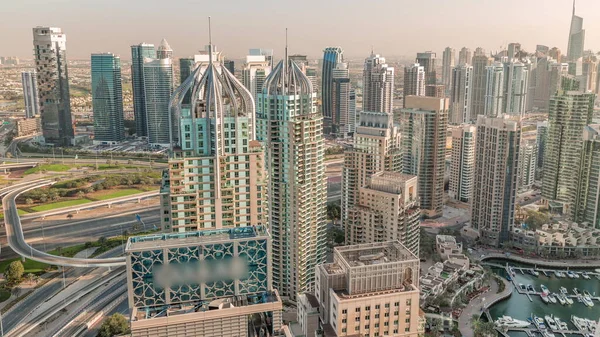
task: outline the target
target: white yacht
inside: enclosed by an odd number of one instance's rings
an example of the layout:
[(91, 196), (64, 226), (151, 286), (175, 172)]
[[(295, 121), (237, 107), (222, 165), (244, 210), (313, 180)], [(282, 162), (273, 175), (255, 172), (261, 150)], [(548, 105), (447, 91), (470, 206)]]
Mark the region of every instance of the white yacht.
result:
[(558, 327), (555, 321), (551, 315), (545, 315), (544, 319), (551, 330), (558, 330)]
[(561, 305), (565, 305), (566, 303), (566, 299), (565, 301), (564, 295), (560, 294), (561, 295), (557, 294), (552, 294), (552, 296), (556, 298)]
[(529, 326), (530, 324), (529, 322), (515, 319), (509, 316), (506, 316), (506, 315), (499, 318), (495, 321), (495, 324), (500, 327), (525, 328)]

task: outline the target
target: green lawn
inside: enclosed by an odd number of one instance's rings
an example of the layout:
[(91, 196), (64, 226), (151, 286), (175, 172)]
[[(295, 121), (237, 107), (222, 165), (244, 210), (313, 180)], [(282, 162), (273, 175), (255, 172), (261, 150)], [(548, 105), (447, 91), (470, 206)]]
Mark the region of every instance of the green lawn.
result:
[(130, 189), (104, 190), (98, 191), (93, 193), (89, 195), (89, 197), (100, 200), (106, 200), (114, 198), (122, 197), (140, 193), (144, 192), (143, 191), (133, 188), (128, 188)]
[(37, 173), (43, 170), (57, 172), (64, 172), (69, 170), (75, 166), (63, 164), (43, 164), (29, 169), (24, 172), (25, 175)]
[[(28, 273), (32, 273), (34, 274), (42, 272), (48, 267), (48, 265), (43, 263), (27, 259), (26, 259), (24, 263), (23, 264), (25, 270), (24, 271), (24, 276)], [(11, 262), (19, 260), (21, 260), (21, 258), (15, 258), (8, 260), (0, 261), (0, 273), (4, 273), (5, 270)]]
[(91, 200), (85, 198), (81, 199), (75, 199), (58, 202), (41, 205), (33, 207), (30, 208), (36, 212), (39, 212), (53, 210), (53, 209), (66, 207), (79, 205), (84, 204), (91, 202)]
[(11, 292), (6, 290), (5, 288), (0, 288), (0, 302), (3, 302), (7, 300), (11, 296)]

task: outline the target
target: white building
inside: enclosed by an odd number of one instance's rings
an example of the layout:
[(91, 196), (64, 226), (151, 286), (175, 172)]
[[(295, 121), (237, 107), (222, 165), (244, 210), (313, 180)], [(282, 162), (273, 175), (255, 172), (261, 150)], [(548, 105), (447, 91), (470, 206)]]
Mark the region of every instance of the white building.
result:
[(521, 62), (504, 63), (504, 88), (503, 113), (513, 115), (523, 116), (526, 110), (529, 73), (529, 65)]
[(486, 73), (484, 106), (483, 115), (490, 117), (495, 117), (502, 114), (504, 102), (504, 66), (500, 63), (494, 63), (494, 64), (486, 67)]
[(355, 95), (351, 95), (352, 91), (347, 63), (338, 63), (332, 72), (332, 113), (331, 120), (334, 133), (341, 138), (346, 138), (355, 132), (356, 114)]
[(425, 72), (424, 67), (415, 62), (415, 64), (407, 65), (404, 69), (404, 85), (403, 94), (404, 106), (406, 106), (406, 96), (425, 96)]
[(473, 72), (473, 67), (468, 65), (459, 65), (452, 70), (451, 99), (450, 98), (451, 110), (449, 121), (450, 124), (459, 125), (464, 123), (468, 123), (471, 115), (471, 101)]
[(28, 118), (32, 118), (40, 115), (40, 108), (38, 99), (37, 80), (37, 76), (35, 71), (26, 71), (21, 73), (23, 90), (24, 101), (25, 105), (25, 116)]
[(449, 197), (460, 202), (469, 202), (471, 199), (473, 184), (475, 164), (475, 149), (476, 127), (472, 125), (464, 125), (456, 128), (452, 130), (452, 147), (450, 171), (449, 184)]
[(466, 65), (471, 63), (472, 57), (472, 53), (470, 49), (465, 47), (463, 47), (459, 52), (459, 58), (458, 65)]
[(385, 63), (385, 58), (381, 55), (373, 53), (365, 60), (363, 74), (363, 111), (382, 112), (393, 113), (394, 74), (394, 68)]
[(257, 96), (261, 91), (265, 80), (271, 71), (271, 61), (267, 60), (267, 56), (263, 55), (247, 55), (245, 63), (242, 70), (242, 82), (252, 95), (256, 103), (257, 100)]
[(456, 60), (456, 53), (454, 48), (446, 47), (443, 53), (442, 66), (442, 84), (444, 84), (445, 88), (450, 88), (451, 83), (452, 79), (452, 69), (454, 68)]

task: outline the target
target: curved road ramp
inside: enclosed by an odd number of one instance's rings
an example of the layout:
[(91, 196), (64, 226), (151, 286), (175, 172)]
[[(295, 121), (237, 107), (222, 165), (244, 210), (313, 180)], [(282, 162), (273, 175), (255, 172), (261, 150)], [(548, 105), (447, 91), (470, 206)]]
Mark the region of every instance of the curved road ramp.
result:
[(72, 267), (112, 267), (125, 265), (125, 258), (121, 257), (101, 259), (95, 259), (71, 258), (52, 255), (35, 249), (26, 242), (23, 232), (19, 215), (18, 214), (16, 204), (16, 198), (21, 194), (31, 190), (54, 184), (54, 182), (49, 180), (37, 180), (29, 183), (21, 183), (1, 191), (4, 196), (2, 200), (8, 244), (15, 252), (24, 257), (40, 262), (53, 265)]

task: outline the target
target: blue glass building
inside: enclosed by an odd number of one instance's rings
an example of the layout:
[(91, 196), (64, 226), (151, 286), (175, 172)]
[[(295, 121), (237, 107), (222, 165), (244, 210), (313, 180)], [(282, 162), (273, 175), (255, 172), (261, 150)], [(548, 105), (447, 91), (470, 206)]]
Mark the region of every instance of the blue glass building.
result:
[[(322, 110), (325, 121), (325, 125), (328, 130), (333, 116), (333, 70), (336, 68), (337, 64), (343, 61), (343, 50), (339, 47), (328, 47), (324, 49), (322, 76), (322, 83), (321, 87), (322, 93)], [(326, 133), (330, 133), (327, 130)]]
[(101, 144), (110, 144), (122, 141), (124, 138), (124, 123), (121, 72), (120, 58), (111, 53), (103, 53), (101, 54), (92, 54), (91, 59), (92, 95), (92, 102), (94, 117), (94, 142)]

